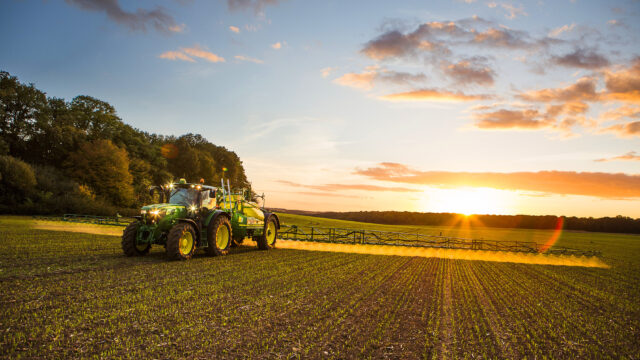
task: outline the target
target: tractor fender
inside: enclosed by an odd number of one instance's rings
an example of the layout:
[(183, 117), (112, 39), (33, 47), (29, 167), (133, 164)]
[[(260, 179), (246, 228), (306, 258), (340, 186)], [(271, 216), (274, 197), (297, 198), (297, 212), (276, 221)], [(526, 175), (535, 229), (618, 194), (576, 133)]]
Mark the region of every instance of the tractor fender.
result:
[(280, 227), (280, 221), (278, 217), (275, 213), (268, 212), (264, 210), (263, 210), (264, 212), (265, 226), (266, 228), (266, 223), (269, 218), (269, 217), (273, 216), (275, 218), (276, 222), (276, 226), (279, 231)]
[(204, 225), (208, 227), (211, 224), (220, 216), (225, 216), (227, 217), (229, 221), (231, 221), (231, 217), (227, 212), (220, 210), (216, 210), (207, 216), (207, 217), (204, 223)]
[(180, 218), (176, 220), (179, 223), (187, 223), (193, 226), (195, 230), (196, 234), (196, 242), (197, 244), (200, 243), (200, 236), (201, 238), (200, 231), (200, 227), (194, 220), (186, 218)]

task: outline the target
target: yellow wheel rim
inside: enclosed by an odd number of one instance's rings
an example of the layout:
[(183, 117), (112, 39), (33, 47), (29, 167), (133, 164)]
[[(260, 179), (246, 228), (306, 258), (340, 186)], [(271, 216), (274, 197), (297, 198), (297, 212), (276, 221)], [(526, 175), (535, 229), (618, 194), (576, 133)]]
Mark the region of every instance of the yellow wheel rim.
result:
[(229, 231), (226, 225), (220, 225), (216, 233), (216, 245), (218, 249), (226, 249), (229, 244), (230, 241), (229, 236)]
[(193, 237), (190, 231), (185, 231), (181, 237), (179, 243), (179, 250), (182, 255), (186, 255), (190, 253), (193, 247), (194, 243)]
[(270, 221), (267, 226), (267, 231), (266, 235), (267, 243), (271, 246), (275, 244), (276, 238), (276, 227), (274, 222)]
[(141, 252), (145, 250), (146, 250), (147, 246), (149, 245), (147, 244), (136, 244), (135, 246), (137, 250)]

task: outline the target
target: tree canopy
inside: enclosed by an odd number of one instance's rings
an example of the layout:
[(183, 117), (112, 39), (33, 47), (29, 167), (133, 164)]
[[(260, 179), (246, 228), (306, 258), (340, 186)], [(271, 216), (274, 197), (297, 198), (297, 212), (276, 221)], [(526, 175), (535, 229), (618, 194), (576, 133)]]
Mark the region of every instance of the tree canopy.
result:
[[(60, 98), (50, 97), (32, 84), (24, 84), (3, 70), (0, 74), (0, 156), (5, 155), (20, 162), (5, 159), (4, 163), (23, 170), (22, 162), (29, 169), (36, 172), (35, 178), (45, 180), (37, 171), (55, 173), (65, 179), (66, 188), (88, 197), (64, 203), (77, 204), (91, 198), (106, 208), (111, 206), (135, 208), (151, 199), (145, 191), (151, 184), (159, 184), (180, 178), (195, 182), (202, 178), (209, 184), (219, 184), (223, 166), (229, 170), (225, 175), (237, 187), (249, 186), (241, 160), (234, 152), (210, 142), (200, 135), (190, 133), (182, 136), (154, 134), (139, 130), (123, 122), (113, 105), (94, 97), (83, 95), (78, 96), (69, 101)], [(62, 196), (58, 191), (44, 190), (45, 185), (38, 182), (31, 192), (23, 192), (0, 208), (4, 212), (13, 212), (20, 208), (22, 212), (29, 212), (27, 204), (42, 202), (46, 196)], [(2, 191), (9, 190), (8, 183), (2, 183)], [(71, 205), (64, 211), (75, 211)], [(40, 212), (49, 210), (38, 207)]]

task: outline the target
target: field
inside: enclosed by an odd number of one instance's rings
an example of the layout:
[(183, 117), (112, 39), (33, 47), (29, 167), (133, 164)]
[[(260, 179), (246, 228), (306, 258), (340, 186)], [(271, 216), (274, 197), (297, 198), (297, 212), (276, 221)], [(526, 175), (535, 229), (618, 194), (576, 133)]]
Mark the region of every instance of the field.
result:
[[(601, 259), (609, 268), (540, 265), (403, 256), (388, 256), (281, 249), (266, 252), (240, 246), (224, 258), (198, 255), (188, 262), (167, 262), (161, 246), (144, 258), (127, 258), (122, 255), (116, 228), (68, 224), (36, 222), (29, 218), (1, 217), (0, 228), (0, 356), (4, 358), (185, 358), (194, 359), (217, 358), (524, 358), (640, 358), (640, 236), (563, 231), (557, 245), (602, 251)], [(453, 227), (397, 227), (368, 224), (372, 228), (496, 239), (517, 239), (545, 242), (553, 233), (546, 231)], [(364, 224), (299, 216), (283, 215), (284, 223), (317, 226), (360, 227)]]

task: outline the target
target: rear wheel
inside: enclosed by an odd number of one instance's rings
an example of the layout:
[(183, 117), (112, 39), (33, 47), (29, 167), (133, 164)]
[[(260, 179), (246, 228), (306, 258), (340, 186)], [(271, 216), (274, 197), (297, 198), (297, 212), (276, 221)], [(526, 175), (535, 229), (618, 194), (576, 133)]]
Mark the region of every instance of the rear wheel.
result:
[(265, 224), (264, 234), (258, 237), (257, 240), (258, 248), (263, 250), (267, 250), (275, 247), (277, 238), (277, 224), (275, 218), (271, 215), (267, 220)]
[(232, 229), (226, 216), (220, 215), (212, 222), (208, 228), (207, 236), (208, 242), (208, 247), (204, 250), (208, 255), (215, 256), (219, 256), (227, 254), (232, 243)]
[(187, 223), (177, 223), (170, 231), (167, 238), (166, 251), (169, 258), (176, 260), (186, 260), (192, 257), (196, 247), (196, 231), (193, 226)]
[(140, 223), (136, 221), (127, 226), (123, 232), (121, 245), (124, 253), (128, 256), (143, 256), (149, 253), (152, 244), (137, 244), (137, 236)]

